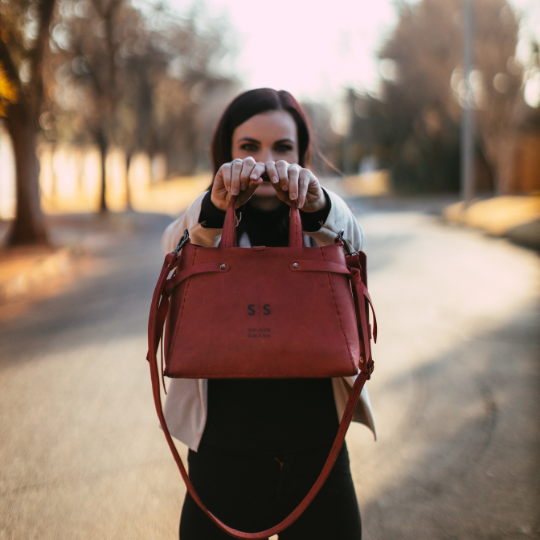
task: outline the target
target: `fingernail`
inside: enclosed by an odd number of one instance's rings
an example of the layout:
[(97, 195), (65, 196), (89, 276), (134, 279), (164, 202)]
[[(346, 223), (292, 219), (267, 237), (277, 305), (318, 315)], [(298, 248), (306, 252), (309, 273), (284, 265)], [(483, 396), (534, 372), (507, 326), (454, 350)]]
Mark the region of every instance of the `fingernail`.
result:
[(272, 182), (274, 183), (278, 183), (279, 179), (277, 176), (273, 176), (275, 177), (272, 177)]
[(295, 193), (291, 193), (290, 195), (290, 199), (292, 200), (296, 200), (297, 198), (297, 194)]
[(238, 195), (238, 188), (233, 188), (232, 193), (234, 195)]
[(288, 191), (288, 189), (289, 189), (287, 185), (284, 185), (282, 188), (283, 191)]
[(255, 173), (254, 172), (251, 176), (252, 179), (255, 180), (257, 179), (257, 174)]

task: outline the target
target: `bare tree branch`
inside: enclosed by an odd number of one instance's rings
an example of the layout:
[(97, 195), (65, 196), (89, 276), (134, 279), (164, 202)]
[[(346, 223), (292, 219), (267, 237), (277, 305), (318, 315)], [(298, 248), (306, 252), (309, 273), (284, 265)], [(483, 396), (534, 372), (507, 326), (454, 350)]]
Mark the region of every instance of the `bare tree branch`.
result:
[(43, 59), (45, 50), (48, 45), (50, 34), (50, 27), (55, 5), (55, 0), (42, 0), (39, 4), (39, 28), (38, 35), (31, 53), (31, 79), (30, 83), (31, 87), (32, 105), (31, 113), (36, 122), (39, 115), (44, 93), (43, 80)]
[(2, 38), (6, 24), (0, 14), (0, 60), (2, 63), (3, 67), (11, 81), (16, 86), (19, 101), (25, 101), (25, 97), (23, 93), (22, 84), (17, 70), (13, 61), (7, 45)]

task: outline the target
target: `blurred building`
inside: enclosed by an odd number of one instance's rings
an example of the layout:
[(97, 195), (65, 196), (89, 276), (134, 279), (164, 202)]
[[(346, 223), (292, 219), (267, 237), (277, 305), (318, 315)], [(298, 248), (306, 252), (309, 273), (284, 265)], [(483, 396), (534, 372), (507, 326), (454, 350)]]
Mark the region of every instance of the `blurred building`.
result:
[(518, 133), (516, 138), (513, 158), (512, 169), (506, 184), (502, 185), (502, 192), (506, 194), (526, 194), (534, 192), (540, 192), (540, 109), (527, 108), (521, 118), (519, 124)]

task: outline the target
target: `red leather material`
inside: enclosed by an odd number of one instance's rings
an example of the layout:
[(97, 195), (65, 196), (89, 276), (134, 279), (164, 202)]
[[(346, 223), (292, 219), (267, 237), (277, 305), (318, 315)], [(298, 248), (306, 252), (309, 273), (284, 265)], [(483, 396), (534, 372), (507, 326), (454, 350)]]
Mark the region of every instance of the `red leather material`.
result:
[(291, 204), (290, 215), (289, 240), (289, 247), (302, 247), (304, 244), (304, 240), (301, 219), (299, 210), (297, 208), (296, 203), (294, 200)]
[[(363, 387), (369, 376), (368, 372), (359, 374), (351, 390), (347, 404), (341, 420), (337, 435), (326, 462), (317, 480), (306, 496), (293, 512), (281, 522), (269, 529), (255, 533), (246, 533), (229, 527), (208, 510), (196, 492), (180, 457), (166, 423), (163, 412), (160, 389), (160, 379), (155, 352), (158, 346), (154, 332), (149, 331), (149, 348), (150, 365), (153, 393), (157, 413), (169, 446), (183, 479), (190, 494), (204, 512), (216, 525), (232, 537), (247, 540), (262, 540), (279, 533), (294, 523), (310, 504), (323, 485), (331, 471), (341, 448), (347, 431), (351, 421)], [(156, 321), (151, 315), (149, 323), (149, 330)], [(158, 302), (154, 294), (153, 306)]]
[(328, 271), (310, 272), (290, 271), (291, 261), (331, 262), (343, 269), (346, 265), (342, 247), (338, 244), (315, 248), (270, 248), (263, 250), (248, 248), (203, 248), (186, 244), (177, 272), (181, 275), (194, 266), (207, 263), (228, 264), (229, 271), (195, 275), (179, 284), (171, 296), (171, 311), (176, 315), (168, 320), (165, 347), (166, 375), (170, 377), (197, 378), (245, 378), (330, 377), (354, 375), (358, 373), (359, 346), (353, 299), (350, 293), (349, 276)]
[[(212, 248), (185, 244), (180, 256), (174, 252), (167, 255), (153, 296), (148, 327), (150, 368), (155, 406), (166, 438), (189, 492), (205, 513), (223, 530), (235, 538), (258, 540), (277, 534), (292, 524), (309, 505), (327, 478), (340, 450), (363, 386), (373, 370), (370, 342), (369, 306), (373, 310), (366, 286), (365, 254), (361, 253), (345, 257), (341, 242), (318, 248), (304, 248), (299, 212), (293, 204), (290, 217), (290, 246), (286, 248), (236, 248), (236, 230), (235, 200), (231, 198), (226, 218), (220, 247)], [(358, 376), (350, 394), (333, 447), (317, 481), (301, 503), (285, 520), (270, 529), (256, 533), (246, 533), (233, 529), (222, 522), (208, 510), (195, 492), (167, 427), (162, 408), (157, 352), (166, 320), (166, 332), (162, 348), (165, 352), (165, 369), (161, 368), (161, 376), (193, 378), (286, 378)], [(376, 319), (373, 311), (375, 340), (377, 333)]]
[(194, 265), (175, 275), (170, 279), (165, 282), (165, 290), (170, 294), (173, 292), (177, 285), (186, 279), (194, 275), (199, 274), (213, 272), (221, 273), (226, 272), (230, 269), (230, 266), (226, 264), (221, 264), (218, 262), (208, 262)]
[(299, 260), (297, 261), (293, 261), (289, 264), (289, 268), (293, 271), (297, 272), (308, 271), (327, 272), (341, 274), (348, 276), (350, 275), (350, 271), (347, 266), (325, 261), (303, 260)]

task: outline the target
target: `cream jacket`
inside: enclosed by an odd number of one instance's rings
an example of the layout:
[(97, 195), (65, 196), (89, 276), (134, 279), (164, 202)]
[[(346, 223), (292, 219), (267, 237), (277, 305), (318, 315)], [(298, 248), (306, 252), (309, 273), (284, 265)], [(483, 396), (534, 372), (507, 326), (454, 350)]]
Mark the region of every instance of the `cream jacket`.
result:
[[(208, 385), (206, 379), (171, 379), (168, 388), (168, 392), (164, 408), (164, 414), (171, 434), (194, 451), (198, 448), (205, 426), (207, 415), (207, 393)], [(333, 243), (338, 232), (343, 228), (345, 238), (354, 249), (364, 249), (364, 237), (363, 232), (346, 203), (334, 193), (327, 191), (331, 201), (331, 209), (326, 221), (318, 232), (307, 233), (320, 246)], [(165, 255), (174, 250), (185, 228), (189, 231), (191, 242), (203, 246), (218, 246), (221, 237), (222, 229), (204, 228), (198, 223), (204, 192), (191, 205), (183, 214), (166, 228), (162, 238), (162, 250)], [(332, 378), (334, 396), (338, 417), (341, 419), (355, 377)], [(373, 433), (376, 440), (375, 425), (367, 389), (364, 387), (352, 420), (367, 426)], [(248, 236), (244, 234), (239, 240), (239, 247), (250, 247)]]

